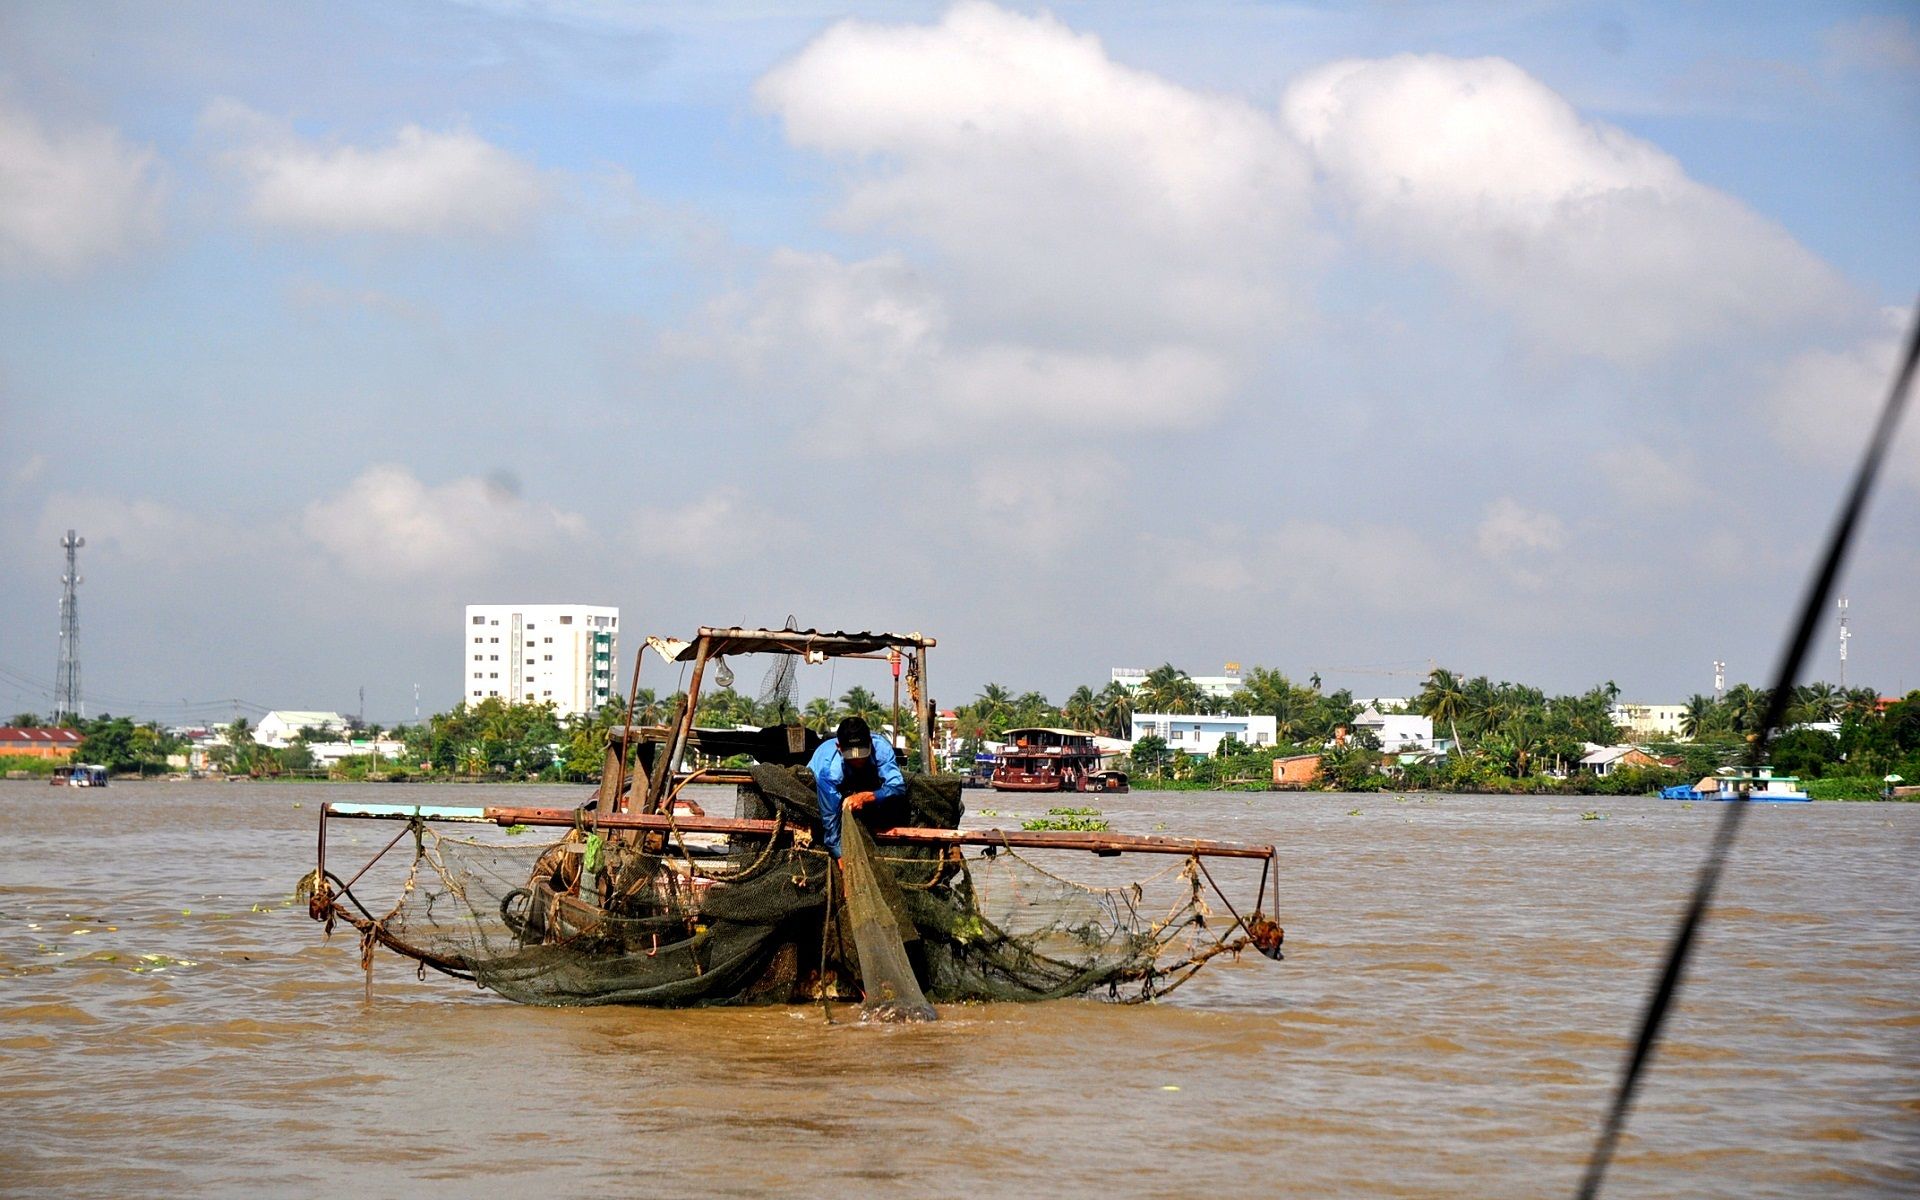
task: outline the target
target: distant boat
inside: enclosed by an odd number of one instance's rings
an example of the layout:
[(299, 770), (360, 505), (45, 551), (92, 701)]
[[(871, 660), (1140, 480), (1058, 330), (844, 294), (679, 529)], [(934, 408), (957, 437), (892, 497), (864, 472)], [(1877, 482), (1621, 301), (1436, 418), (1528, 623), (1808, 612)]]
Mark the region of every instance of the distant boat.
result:
[(1033, 792), (1124, 792), (1129, 789), (1127, 773), (1100, 767), (1101, 754), (1091, 732), (1045, 727), (1006, 730), (1006, 747), (998, 754), (989, 785), (996, 791)]
[(983, 753), (976, 756), (972, 768), (961, 776), (961, 787), (969, 789), (982, 789), (990, 787), (992, 774), (997, 761), (993, 754)]
[(90, 787), (108, 787), (108, 770), (106, 766), (95, 764), (70, 764), (56, 767), (50, 781), (51, 786)]
[(1799, 779), (1793, 776), (1774, 776), (1769, 768), (1762, 768), (1758, 774), (1725, 773), (1708, 776), (1693, 785), (1679, 785), (1662, 789), (1661, 796), (1668, 799), (1716, 801), (1735, 801), (1739, 799), (1742, 785), (1748, 785), (1747, 800), (1755, 802), (1809, 802), (1810, 795), (1798, 787)]

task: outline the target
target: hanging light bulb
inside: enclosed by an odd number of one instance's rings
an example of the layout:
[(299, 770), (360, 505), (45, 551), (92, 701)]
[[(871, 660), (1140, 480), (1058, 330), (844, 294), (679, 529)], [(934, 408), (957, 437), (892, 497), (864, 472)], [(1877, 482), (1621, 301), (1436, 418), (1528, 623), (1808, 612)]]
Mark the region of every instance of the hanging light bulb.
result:
[(716, 679), (722, 688), (731, 688), (735, 680), (735, 675), (723, 658), (718, 660)]

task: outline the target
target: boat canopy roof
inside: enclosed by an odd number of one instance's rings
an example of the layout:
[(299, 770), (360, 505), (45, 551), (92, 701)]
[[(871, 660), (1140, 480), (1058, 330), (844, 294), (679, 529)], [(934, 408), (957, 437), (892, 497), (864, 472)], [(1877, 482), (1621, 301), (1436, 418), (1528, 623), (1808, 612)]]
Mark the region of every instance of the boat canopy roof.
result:
[(1051, 734), (1066, 737), (1091, 738), (1097, 735), (1090, 731), (1051, 727), (1023, 727), (1006, 729), (1001, 736), (1005, 738), (1011, 738), (1021, 734)]
[(693, 641), (649, 636), (648, 644), (668, 662), (687, 662), (697, 658), (699, 641), (707, 639), (709, 657), (763, 653), (829, 657), (842, 657), (872, 653), (889, 648), (922, 649), (937, 645), (935, 639), (916, 633), (862, 632), (726, 627), (701, 627)]

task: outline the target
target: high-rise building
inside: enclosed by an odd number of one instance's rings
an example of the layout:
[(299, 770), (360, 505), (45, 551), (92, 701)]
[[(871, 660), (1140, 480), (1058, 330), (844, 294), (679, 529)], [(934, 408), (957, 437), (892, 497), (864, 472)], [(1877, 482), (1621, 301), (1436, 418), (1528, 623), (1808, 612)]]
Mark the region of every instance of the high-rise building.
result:
[(470, 705), (495, 696), (510, 703), (553, 703), (561, 716), (595, 711), (614, 694), (615, 664), (618, 660), (618, 608), (575, 604), (474, 604), (466, 606), (463, 630), (463, 697)]

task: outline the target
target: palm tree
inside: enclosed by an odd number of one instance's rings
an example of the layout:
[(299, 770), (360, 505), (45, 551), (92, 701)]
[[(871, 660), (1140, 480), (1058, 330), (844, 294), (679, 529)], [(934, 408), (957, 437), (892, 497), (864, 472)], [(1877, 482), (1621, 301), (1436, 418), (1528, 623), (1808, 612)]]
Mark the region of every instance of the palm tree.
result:
[(1516, 715), (1504, 726), (1503, 733), (1513, 752), (1514, 777), (1523, 778), (1533, 773), (1532, 769), (1535, 759), (1546, 751), (1548, 742), (1545, 727), (1536, 710), (1526, 710)]
[(847, 717), (859, 716), (872, 728), (877, 728), (887, 722), (887, 709), (876, 696), (863, 686), (855, 685), (841, 696), (838, 704)]
[(977, 714), (997, 732), (1005, 728), (1013, 707), (1012, 697), (1008, 690), (999, 684), (990, 682), (983, 687), (974, 705)]
[(1715, 700), (1702, 694), (1696, 694), (1687, 700), (1680, 724), (1682, 733), (1689, 739), (1696, 739), (1715, 723), (1717, 704)]
[(1091, 730), (1097, 724), (1096, 701), (1092, 689), (1086, 685), (1082, 685), (1075, 689), (1061, 709), (1061, 715), (1065, 723), (1072, 728)]
[(1038, 726), (1048, 724), (1058, 719), (1058, 712), (1052, 706), (1045, 695), (1037, 692), (1026, 692), (1016, 698), (1010, 720), (1018, 726)]
[(1844, 692), (1843, 713), (1849, 719), (1864, 722), (1879, 714), (1879, 697), (1876, 689), (1865, 687), (1848, 689)]
[(635, 695), (633, 708), (634, 722), (639, 725), (663, 725), (669, 718), (668, 704), (651, 689), (641, 688)]
[(961, 705), (955, 712), (955, 736), (964, 743), (976, 744), (990, 739), (993, 735), (992, 725), (981, 712), (978, 705)]
[(1189, 676), (1168, 662), (1149, 672), (1139, 688), (1136, 699), (1139, 707), (1158, 712), (1183, 713), (1194, 711), (1200, 694), (1197, 685), (1193, 685)]
[(1806, 721), (1830, 721), (1836, 719), (1844, 706), (1844, 697), (1834, 685), (1824, 682), (1815, 682), (1796, 688), (1796, 700), (1801, 711), (1799, 715)]
[(1723, 702), (1735, 732), (1750, 736), (1758, 733), (1769, 703), (1768, 692), (1744, 683), (1740, 683), (1729, 689)]
[(1454, 673), (1444, 668), (1435, 667), (1429, 675), (1419, 696), (1415, 698), (1415, 709), (1435, 721), (1445, 721), (1457, 750), (1461, 746), (1457, 726), (1458, 719), (1464, 714), (1468, 699), (1460, 680)]
[(807, 702), (802, 713), (803, 724), (811, 730), (824, 736), (837, 724), (841, 716), (830, 699), (823, 697), (815, 697)]
[(1097, 724), (1102, 732), (1116, 738), (1128, 738), (1131, 728), (1131, 719), (1134, 708), (1134, 693), (1124, 685), (1116, 681), (1105, 686), (1097, 696), (1095, 710)]

